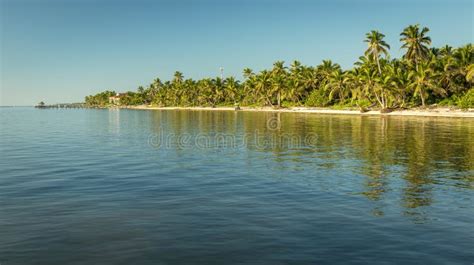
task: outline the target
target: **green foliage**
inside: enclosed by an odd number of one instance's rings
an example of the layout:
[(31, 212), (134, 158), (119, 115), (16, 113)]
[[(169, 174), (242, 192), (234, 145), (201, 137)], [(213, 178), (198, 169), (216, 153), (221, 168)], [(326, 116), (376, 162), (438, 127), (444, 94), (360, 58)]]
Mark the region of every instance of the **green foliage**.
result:
[(108, 105), (109, 105), (109, 97), (114, 96), (116, 95), (115, 91), (105, 91), (94, 95), (86, 96), (85, 99), (86, 106), (95, 107), (104, 107)]
[(369, 100), (365, 99), (360, 99), (355, 102), (358, 107), (363, 109), (367, 108), (372, 104)]
[(349, 102), (345, 103), (341, 103), (337, 104), (331, 106), (330, 108), (336, 110), (340, 110), (355, 109), (356, 107), (353, 103)]
[[(139, 87), (137, 92), (126, 92), (119, 95), (119, 105), (130, 105), (151, 104), (157, 106), (233, 106), (237, 103), (241, 106), (270, 106), (283, 107), (298, 106), (321, 107), (337, 106), (335, 108), (358, 107), (362, 109), (369, 109), (373, 107), (380, 109), (423, 106), (430, 104), (450, 105), (454, 104), (465, 108), (473, 105), (471, 88), (474, 81), (474, 49), (471, 43), (458, 48), (447, 46), (440, 48), (432, 48), (428, 28), (410, 24), (400, 35), (401, 47), (405, 52), (402, 59), (390, 59), (389, 51), (390, 47), (384, 40), (385, 35), (377, 31), (373, 30), (366, 34), (364, 41), (368, 47), (352, 69), (345, 70), (330, 60), (323, 60), (321, 64), (316, 66), (306, 66), (295, 60), (288, 66), (282, 61), (275, 62), (271, 68), (256, 72), (248, 68), (244, 68), (242, 81), (229, 77), (204, 78), (199, 80), (186, 79), (183, 73), (176, 71), (170, 81), (163, 81), (158, 78), (146, 87)], [(107, 91), (86, 97), (86, 105), (104, 107), (110, 105), (109, 97), (117, 95), (112, 91)]]
[(453, 97), (446, 98), (438, 102), (438, 105), (441, 106), (457, 106), (458, 104), (459, 97), (455, 95), (451, 96)]
[(312, 91), (308, 97), (305, 103), (306, 106), (311, 107), (324, 107), (328, 106), (331, 101), (324, 91), (325, 90), (320, 89), (316, 89)]
[(143, 92), (141, 93), (127, 92), (120, 97), (120, 104), (123, 105), (130, 105), (128, 106), (139, 105), (144, 104), (143, 93)]
[(474, 89), (470, 89), (467, 93), (458, 99), (457, 104), (459, 107), (463, 109), (474, 108)]

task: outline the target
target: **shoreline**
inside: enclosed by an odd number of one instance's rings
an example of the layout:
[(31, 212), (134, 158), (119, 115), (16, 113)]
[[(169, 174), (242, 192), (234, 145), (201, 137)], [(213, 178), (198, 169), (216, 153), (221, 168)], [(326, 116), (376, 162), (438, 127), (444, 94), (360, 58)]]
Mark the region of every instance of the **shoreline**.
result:
[[(267, 112), (290, 113), (309, 113), (329, 115), (348, 115), (371, 116), (407, 116), (430, 117), (442, 117), (465, 118), (474, 118), (474, 110), (471, 109), (464, 111), (458, 109), (442, 108), (441, 107), (430, 109), (417, 109), (397, 110), (387, 113), (383, 113), (379, 110), (371, 110), (363, 113), (357, 110), (337, 110), (326, 108), (295, 107), (277, 109), (270, 107), (240, 107), (239, 112)], [(236, 111), (234, 107), (158, 107), (152, 106), (141, 105), (137, 106), (118, 106), (114, 108), (141, 110), (180, 110), (203, 111)]]

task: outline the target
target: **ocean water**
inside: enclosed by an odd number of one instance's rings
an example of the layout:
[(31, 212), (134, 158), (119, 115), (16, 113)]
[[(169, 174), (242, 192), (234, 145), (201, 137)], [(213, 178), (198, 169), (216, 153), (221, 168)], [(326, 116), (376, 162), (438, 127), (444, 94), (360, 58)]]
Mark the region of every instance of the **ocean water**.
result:
[(307, 114), (216, 111), (56, 109), (0, 108), (0, 265), (46, 264), (352, 264), (474, 264), (474, 120), (453, 118), (365, 117)]

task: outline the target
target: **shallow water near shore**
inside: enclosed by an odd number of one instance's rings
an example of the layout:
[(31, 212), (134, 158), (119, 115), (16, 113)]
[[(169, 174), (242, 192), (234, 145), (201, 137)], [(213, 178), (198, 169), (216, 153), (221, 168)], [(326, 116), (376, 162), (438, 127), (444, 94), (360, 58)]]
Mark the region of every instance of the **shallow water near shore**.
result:
[(163, 110), (0, 108), (0, 261), (1, 265), (22, 264), (363, 264), (470, 264), (474, 262), (474, 125), (474, 119), (451, 118), (355, 116), (256, 112)]

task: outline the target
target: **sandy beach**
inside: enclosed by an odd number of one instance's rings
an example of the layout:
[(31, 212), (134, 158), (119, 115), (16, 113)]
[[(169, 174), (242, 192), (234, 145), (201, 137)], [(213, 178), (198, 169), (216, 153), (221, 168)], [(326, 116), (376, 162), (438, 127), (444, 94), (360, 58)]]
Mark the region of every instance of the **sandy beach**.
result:
[[(464, 110), (438, 107), (438, 108), (417, 109), (399, 110), (394, 110), (388, 113), (382, 113), (378, 110), (373, 110), (362, 113), (358, 110), (338, 110), (326, 108), (295, 107), (278, 109), (269, 107), (241, 107), (238, 111), (257, 112), (274, 112), (297, 113), (331, 114), (332, 115), (355, 115), (368, 116), (373, 115), (396, 116), (407, 116), (430, 117), (445, 117), (468, 118), (474, 118), (474, 109)], [(216, 108), (208, 107), (162, 107), (141, 105), (139, 106), (123, 106), (119, 108), (145, 110), (181, 110), (204, 111), (235, 111), (235, 107), (214, 107)]]

